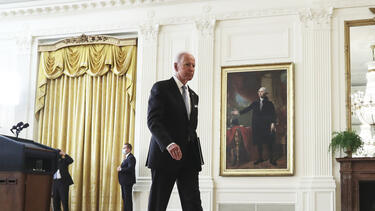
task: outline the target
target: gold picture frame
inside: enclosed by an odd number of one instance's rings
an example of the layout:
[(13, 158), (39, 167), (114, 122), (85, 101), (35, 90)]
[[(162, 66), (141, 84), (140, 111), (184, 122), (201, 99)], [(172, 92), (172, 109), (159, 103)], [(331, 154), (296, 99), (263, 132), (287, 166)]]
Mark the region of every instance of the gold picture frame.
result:
[(352, 87), (352, 73), (351, 69), (352, 63), (351, 58), (351, 54), (356, 54), (356, 52), (351, 52), (351, 39), (353, 39), (351, 36), (351, 29), (354, 28), (370, 26), (374, 26), (375, 24), (375, 18), (370, 18), (372, 19), (351, 20), (347, 21), (344, 22), (344, 28), (345, 42), (344, 46), (345, 52), (345, 64), (346, 86), (346, 117), (347, 127), (348, 129), (352, 129), (353, 125), (352, 118), (351, 101)]
[[(277, 64), (269, 64), (238, 66), (222, 67), (221, 96), (221, 147), (220, 176), (288, 176), (294, 174), (294, 72), (293, 63), (279, 63)], [(262, 94), (262, 102), (260, 102), (260, 91), (269, 93), (266, 97)], [(264, 86), (267, 90), (259, 89)]]

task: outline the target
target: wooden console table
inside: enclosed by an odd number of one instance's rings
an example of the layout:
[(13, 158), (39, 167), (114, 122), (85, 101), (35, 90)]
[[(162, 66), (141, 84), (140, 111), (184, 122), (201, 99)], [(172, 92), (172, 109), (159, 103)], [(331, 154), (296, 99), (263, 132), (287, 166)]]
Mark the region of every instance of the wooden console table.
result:
[(341, 211), (360, 211), (359, 186), (360, 182), (371, 181), (375, 181), (375, 158), (339, 158), (335, 159), (340, 163), (341, 187)]

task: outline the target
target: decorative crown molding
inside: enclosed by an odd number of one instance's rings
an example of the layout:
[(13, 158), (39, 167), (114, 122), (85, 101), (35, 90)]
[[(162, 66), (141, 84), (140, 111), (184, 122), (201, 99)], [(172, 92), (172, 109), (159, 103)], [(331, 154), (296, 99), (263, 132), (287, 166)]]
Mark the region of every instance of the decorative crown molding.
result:
[(59, 5), (58, 1), (43, 2), (35, 3), (32, 2), (27, 4), (11, 4), (15, 6), (6, 8), (4, 6), (0, 7), (0, 17), (26, 16), (33, 15), (53, 14), (58, 13), (74, 11), (79, 11), (93, 9), (111, 8), (118, 7), (126, 7), (131, 8), (142, 7), (152, 5), (157, 5), (174, 2), (181, 2), (184, 0), (83, 0), (79, 1), (61, 3)]

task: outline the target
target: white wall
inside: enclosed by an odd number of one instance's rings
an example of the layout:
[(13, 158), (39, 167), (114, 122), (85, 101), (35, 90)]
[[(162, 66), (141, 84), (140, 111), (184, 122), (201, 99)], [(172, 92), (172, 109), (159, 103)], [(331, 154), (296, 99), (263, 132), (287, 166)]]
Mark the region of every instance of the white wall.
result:
[[(111, 1), (101, 0), (68, 2), (55, 0), (49, 2), (54, 6), (40, 6), (38, 2), (29, 4), (27, 9), (4, 8), (9, 6), (0, 6), (0, 64), (5, 64), (0, 73), (13, 72), (20, 75), (19, 90), (19, 101), (11, 104), (0, 103), (0, 133), (7, 134), (11, 125), (20, 121), (34, 122), (34, 108), (37, 68), (38, 60), (36, 49), (38, 42), (47, 39), (68, 37), (83, 34), (137, 33), (139, 37), (135, 153), (138, 160), (137, 171), (137, 181), (134, 194), (135, 207), (137, 211), (146, 210), (150, 180), (150, 172), (144, 165), (147, 153), (150, 134), (146, 125), (147, 102), (150, 88), (155, 81), (170, 78), (173, 55), (180, 50), (189, 50), (197, 56), (197, 71), (194, 79), (190, 84), (200, 97), (198, 133), (203, 141), (202, 146), (206, 163), (200, 175), (200, 183), (204, 210), (228, 210), (228, 206), (234, 209), (232, 204), (238, 204), (247, 208), (237, 210), (280, 210), (282, 206), (286, 211), (295, 208), (296, 211), (326, 211), (340, 210), (340, 197), (338, 165), (327, 151), (332, 131), (345, 128), (345, 83), (343, 45), (343, 21), (373, 17), (366, 7), (375, 4), (371, 1), (320, 1), (314, 0), (296, 1), (292, 0), (276, 1), (264, 0), (248, 1), (244, 0), (224, 1), (219, 0), (195, 1), (170, 0), (160, 1)], [(277, 62), (295, 62), (295, 175), (286, 177), (219, 177), (220, 161), (220, 146), (221, 66), (272, 63)], [(168, 210), (181, 210), (177, 192), (173, 192)], [(33, 127), (21, 136), (28, 138), (36, 137)]]

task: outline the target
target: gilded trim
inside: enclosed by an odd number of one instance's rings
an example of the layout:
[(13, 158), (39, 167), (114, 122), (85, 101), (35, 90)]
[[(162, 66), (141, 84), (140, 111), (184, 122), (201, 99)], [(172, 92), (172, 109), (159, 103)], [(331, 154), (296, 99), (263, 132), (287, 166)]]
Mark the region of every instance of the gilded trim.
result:
[(362, 26), (375, 25), (375, 18), (370, 19), (354, 20), (344, 22), (345, 43), (344, 45), (345, 53), (345, 65), (346, 85), (346, 116), (347, 128), (349, 129), (352, 127), (351, 114), (352, 113), (351, 108), (351, 73), (350, 66), (351, 68), (350, 53), (350, 27), (358, 27)]
[(42, 44), (38, 46), (38, 52), (49, 51), (55, 51), (62, 48), (66, 47), (83, 45), (98, 44), (109, 44), (119, 46), (119, 47), (124, 46), (137, 45), (137, 39), (131, 38), (133, 39), (120, 39), (113, 37), (101, 35), (87, 35), (83, 34), (81, 35), (82, 36), (63, 39), (51, 44)]

